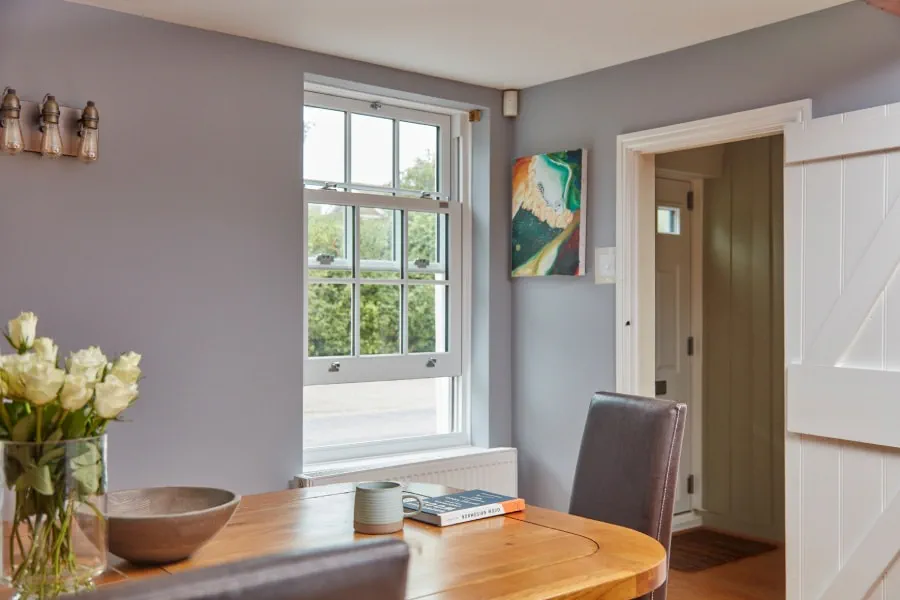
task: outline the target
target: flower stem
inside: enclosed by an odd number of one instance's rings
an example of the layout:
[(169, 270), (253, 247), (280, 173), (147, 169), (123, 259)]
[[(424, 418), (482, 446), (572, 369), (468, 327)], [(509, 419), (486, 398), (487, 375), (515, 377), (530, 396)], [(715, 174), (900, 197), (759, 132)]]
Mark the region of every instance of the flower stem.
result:
[(43, 407), (39, 405), (36, 409), (36, 442), (41, 444), (42, 440), (42, 417)]

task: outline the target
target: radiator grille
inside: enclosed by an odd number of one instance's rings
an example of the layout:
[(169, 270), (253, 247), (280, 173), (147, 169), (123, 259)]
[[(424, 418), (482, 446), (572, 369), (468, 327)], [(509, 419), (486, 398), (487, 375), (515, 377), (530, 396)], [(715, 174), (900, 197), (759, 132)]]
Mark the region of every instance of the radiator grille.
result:
[(402, 457), (392, 457), (381, 462), (366, 461), (365, 463), (352, 462), (326, 464), (306, 471), (295, 479), (298, 487), (310, 487), (330, 484), (372, 480), (391, 480), (405, 483), (416, 482), (441, 484), (462, 489), (480, 489), (511, 496), (517, 496), (517, 454), (514, 448), (494, 448), (476, 452), (469, 452), (460, 456), (443, 456), (437, 457), (433, 454), (419, 454)]

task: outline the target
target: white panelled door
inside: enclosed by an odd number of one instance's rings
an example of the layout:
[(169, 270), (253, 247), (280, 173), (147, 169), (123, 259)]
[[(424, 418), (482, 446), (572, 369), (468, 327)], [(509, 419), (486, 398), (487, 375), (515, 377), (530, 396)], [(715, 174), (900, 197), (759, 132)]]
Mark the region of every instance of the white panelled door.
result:
[(785, 222), (785, 325), (787, 370), (786, 521), (788, 600), (900, 600), (900, 566), (896, 560), (900, 544), (900, 287), (900, 201), (900, 104), (824, 118), (790, 126), (786, 131)]
[[(687, 341), (691, 333), (691, 213), (688, 208), (688, 194), (693, 190), (690, 182), (656, 178), (657, 223), (656, 250), (656, 396), (690, 405), (692, 393), (691, 367)], [(674, 514), (690, 512), (692, 508), (691, 496), (688, 492), (688, 478), (692, 472), (692, 432), (689, 419), (685, 429), (674, 507)]]

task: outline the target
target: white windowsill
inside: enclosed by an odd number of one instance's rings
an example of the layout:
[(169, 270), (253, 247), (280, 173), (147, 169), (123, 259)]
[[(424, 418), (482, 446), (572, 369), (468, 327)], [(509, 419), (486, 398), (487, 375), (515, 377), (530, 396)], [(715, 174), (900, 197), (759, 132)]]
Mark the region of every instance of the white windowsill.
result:
[(486, 448), (471, 446), (459, 446), (457, 447), (404, 453), (374, 457), (305, 464), (302, 475), (320, 475), (330, 472), (348, 472), (366, 470), (376, 468), (387, 468), (428, 461), (506, 451), (510, 448)]

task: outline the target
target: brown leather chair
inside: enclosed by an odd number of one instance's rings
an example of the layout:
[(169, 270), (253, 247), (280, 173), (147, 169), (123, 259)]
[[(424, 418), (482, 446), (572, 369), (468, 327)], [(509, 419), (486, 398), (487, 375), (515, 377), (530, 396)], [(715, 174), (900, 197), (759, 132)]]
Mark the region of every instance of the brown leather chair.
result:
[[(658, 540), (669, 553), (675, 492), (686, 417), (686, 406), (672, 401), (598, 392), (591, 401), (578, 459), (569, 513), (614, 524), (640, 531)], [(641, 599), (644, 600), (666, 600), (666, 584)]]
[(271, 556), (166, 576), (160, 576), (131, 583), (113, 584), (79, 597), (85, 600), (342, 600), (357, 598), (372, 600), (404, 600), (409, 552), (405, 542), (391, 539), (321, 550)]

